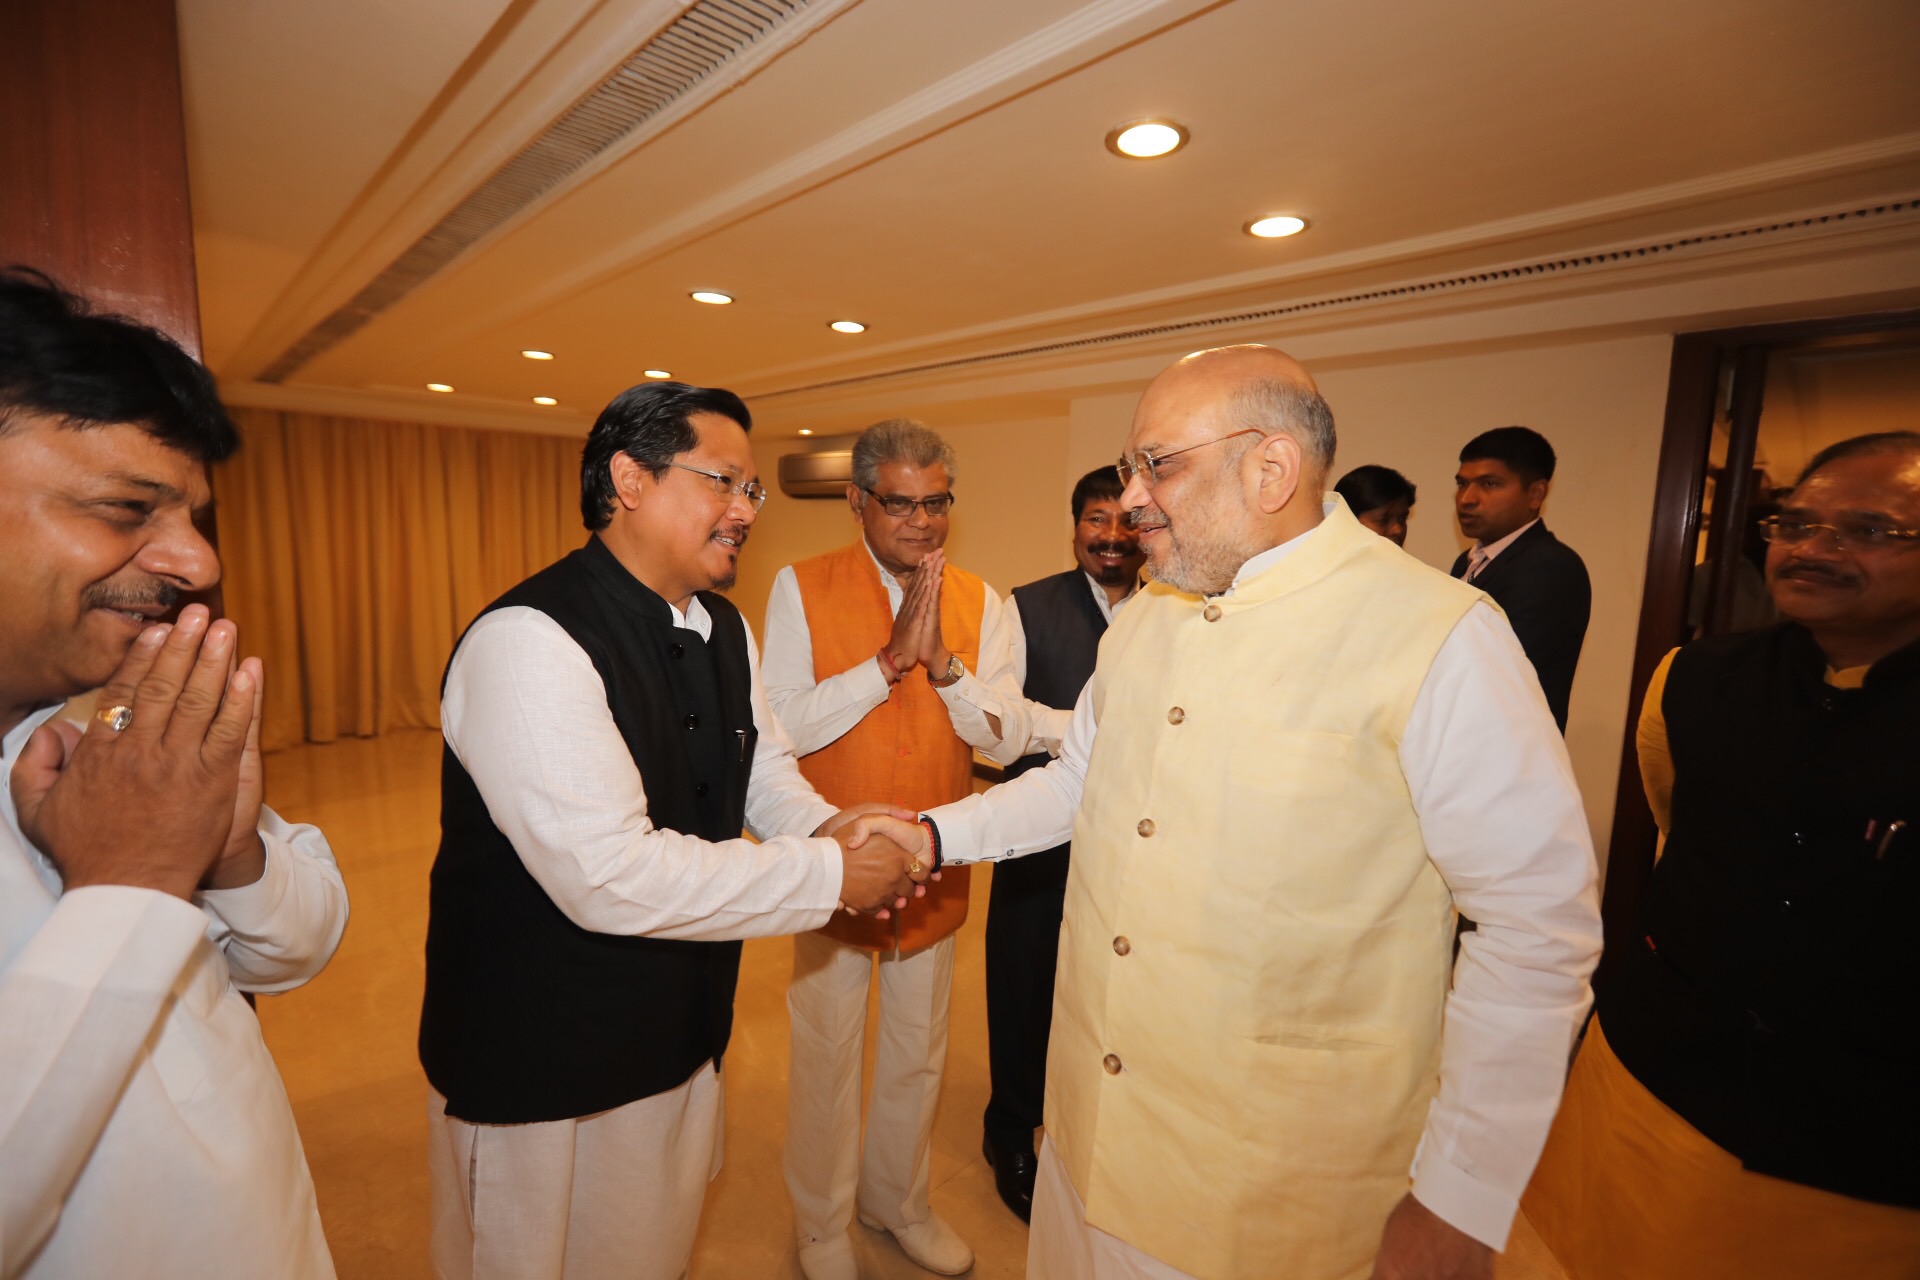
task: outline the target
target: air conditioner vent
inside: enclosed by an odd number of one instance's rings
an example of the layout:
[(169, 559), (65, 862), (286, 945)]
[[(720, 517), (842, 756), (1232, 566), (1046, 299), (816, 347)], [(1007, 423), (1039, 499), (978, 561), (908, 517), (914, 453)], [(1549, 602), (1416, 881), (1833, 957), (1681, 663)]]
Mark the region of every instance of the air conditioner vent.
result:
[(308, 331), (261, 374), (259, 380), (277, 384), (375, 318), (447, 266), (463, 252), (564, 182), (568, 177), (691, 90), (704, 79), (804, 10), (813, 0), (698, 0), (463, 200), (358, 293)]

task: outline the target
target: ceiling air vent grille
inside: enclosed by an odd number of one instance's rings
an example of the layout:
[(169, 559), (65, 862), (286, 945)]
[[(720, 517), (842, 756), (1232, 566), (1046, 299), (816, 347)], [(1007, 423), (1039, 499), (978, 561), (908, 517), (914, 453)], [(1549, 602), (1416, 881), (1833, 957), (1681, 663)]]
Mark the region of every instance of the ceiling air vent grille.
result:
[(1811, 233), (1890, 218), (1912, 217), (1920, 213), (1920, 197), (1770, 222), (1709, 231), (1663, 241), (1530, 261), (1479, 271), (1406, 282), (1398, 285), (1309, 299), (1253, 310), (1131, 329), (900, 368), (754, 394), (752, 400), (837, 388), (904, 376), (1237, 326), (1360, 306), (1401, 301), (1517, 281), (1556, 276), (1672, 256), (1744, 240), (1760, 240), (1796, 233)]
[(812, 0), (698, 0), (475, 190), (361, 290), (292, 345), (259, 376), (262, 381), (278, 383), (370, 321), (447, 266), (463, 252), (554, 189), (567, 178), (684, 95), (712, 73), (803, 11)]

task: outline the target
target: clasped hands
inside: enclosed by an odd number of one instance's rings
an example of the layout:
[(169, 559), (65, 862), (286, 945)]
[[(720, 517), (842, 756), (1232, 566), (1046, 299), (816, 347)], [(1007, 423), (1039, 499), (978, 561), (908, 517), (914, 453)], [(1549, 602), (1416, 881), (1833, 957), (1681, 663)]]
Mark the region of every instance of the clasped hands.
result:
[(118, 732), (98, 717), (86, 733), (61, 719), (47, 722), (30, 737), (11, 772), (11, 788), (22, 831), (58, 866), (66, 889), (105, 884), (138, 886), (189, 899), (197, 890), (237, 887), (260, 879), (266, 856), (258, 832), (264, 783), (259, 747), (263, 671), (258, 658), (239, 660), (236, 627), (197, 604), (187, 606), (173, 625), (152, 625), (136, 639), (100, 696), (100, 708), (131, 708), (131, 717)]
[(944, 550), (936, 549), (925, 554), (903, 585), (903, 597), (884, 649), (895, 673), (902, 678), (916, 665), (924, 666), (930, 679), (944, 679), (952, 655), (944, 643), (941, 622), (941, 590), (944, 565)]
[(926, 832), (914, 812), (871, 802), (842, 809), (813, 832), (817, 836), (831, 836), (840, 846), (843, 863), (841, 906), (850, 913), (866, 913), (884, 919), (907, 906), (911, 898), (924, 896), (926, 880), (940, 878), (932, 869), (933, 859)]

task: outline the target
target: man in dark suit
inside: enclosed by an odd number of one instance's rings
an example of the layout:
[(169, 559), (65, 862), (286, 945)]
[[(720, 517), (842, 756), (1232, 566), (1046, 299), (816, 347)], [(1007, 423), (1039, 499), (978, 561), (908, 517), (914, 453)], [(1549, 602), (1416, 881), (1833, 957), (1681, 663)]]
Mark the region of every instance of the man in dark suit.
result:
[[(1041, 1123), (1056, 962), (1071, 845), (1065, 844), (1044, 852), (999, 864), (994, 868), (985, 938), (991, 1096), (984, 1117), (984, 1149), (1003, 1202), (1025, 1221), (1030, 1215), (1037, 1163), (1032, 1136)], [(1080, 478), (1072, 492), (1075, 568), (1014, 589), (1008, 606), (1014, 665), (1035, 722), (1028, 753), (1006, 770), (1009, 778), (1047, 764), (1059, 748), (1078, 695), (1094, 669), (1099, 643), (1114, 613), (1134, 592), (1146, 556), (1119, 503), (1122, 488), (1114, 467), (1101, 467)]]
[(1503, 609), (1539, 679), (1551, 711), (1564, 733), (1571, 687), (1590, 615), (1592, 588), (1581, 556), (1554, 536), (1539, 517), (1555, 470), (1555, 453), (1545, 437), (1525, 426), (1507, 426), (1481, 433), (1462, 449), (1456, 479), (1456, 510), (1462, 532), (1476, 543), (1455, 560), (1450, 573), (1486, 591)]

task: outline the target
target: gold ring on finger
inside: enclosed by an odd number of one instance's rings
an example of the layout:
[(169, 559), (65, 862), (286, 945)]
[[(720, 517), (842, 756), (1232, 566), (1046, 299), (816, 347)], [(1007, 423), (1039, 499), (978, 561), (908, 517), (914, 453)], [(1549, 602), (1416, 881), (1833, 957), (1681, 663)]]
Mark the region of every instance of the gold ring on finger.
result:
[(908, 870), (909, 877), (919, 875), (923, 870), (923, 863), (916, 857), (909, 862)]
[(131, 725), (133, 718), (133, 709), (125, 705), (116, 705), (109, 707), (103, 707), (96, 710), (94, 718), (115, 734), (121, 733)]

